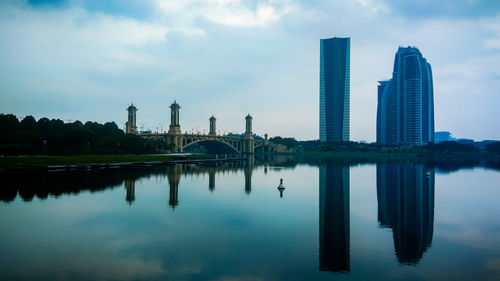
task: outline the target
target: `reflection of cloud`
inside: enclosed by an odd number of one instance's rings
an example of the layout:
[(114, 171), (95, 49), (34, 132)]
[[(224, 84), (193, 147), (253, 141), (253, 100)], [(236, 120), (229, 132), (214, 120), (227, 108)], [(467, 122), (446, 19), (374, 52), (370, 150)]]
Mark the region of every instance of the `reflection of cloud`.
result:
[(262, 277), (258, 276), (225, 276), (215, 279), (215, 281), (259, 281), (270, 280), (274, 280), (272, 279), (266, 279)]
[(500, 250), (500, 237), (497, 232), (483, 227), (472, 225), (463, 226), (459, 229), (456, 224), (452, 226), (442, 223), (442, 228), (440, 232), (439, 231), (439, 236), (446, 238), (448, 240), (453, 241), (460, 244), (469, 245), (473, 247), (482, 249), (487, 250), (496, 251)]
[[(491, 258), (493, 259), (488, 259), (486, 264), (487, 268), (491, 269), (500, 273), (500, 259), (498, 258)], [(500, 277), (499, 275), (498, 277)]]

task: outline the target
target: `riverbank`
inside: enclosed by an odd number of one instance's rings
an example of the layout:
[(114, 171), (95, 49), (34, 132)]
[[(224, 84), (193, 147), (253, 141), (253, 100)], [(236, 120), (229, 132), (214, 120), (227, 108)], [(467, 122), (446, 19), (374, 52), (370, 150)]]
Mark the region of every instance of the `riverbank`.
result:
[(94, 164), (101, 164), (128, 163), (151, 162), (181, 160), (208, 159), (212, 158), (211, 156), (204, 154), (157, 154), (141, 155), (123, 154), (125, 155), (117, 154), (106, 154), (104, 155), (79, 155), (57, 156), (12, 156), (0, 158), (0, 168), (13, 168), (25, 166), (62, 166), (71, 165)]
[(332, 158), (347, 159), (357, 159), (361, 160), (363, 159), (386, 160), (427, 160), (444, 161), (451, 160), (449, 161), (466, 160), (487, 160), (500, 161), (500, 154), (494, 154), (483, 152), (450, 152), (446, 153), (442, 152), (423, 152), (419, 151), (417, 152), (407, 151), (396, 152), (374, 151), (365, 152), (359, 151), (333, 151), (329, 152), (309, 151), (295, 153), (299, 155), (307, 157)]

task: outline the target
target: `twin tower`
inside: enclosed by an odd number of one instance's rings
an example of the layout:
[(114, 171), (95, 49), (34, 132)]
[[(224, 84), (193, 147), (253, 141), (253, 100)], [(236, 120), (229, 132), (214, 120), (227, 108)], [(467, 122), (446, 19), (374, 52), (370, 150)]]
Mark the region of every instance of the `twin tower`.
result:
[[(419, 146), (434, 142), (434, 97), (432, 71), (430, 65), (417, 48), (413, 47), (399, 47), (395, 57), (392, 79), (385, 81), (379, 81), (378, 92), (377, 121), (377, 143), (383, 145), (400, 145)], [(321, 142), (344, 142), (349, 141), (350, 127), (350, 38), (335, 38), (321, 39), (320, 43), (320, 119), (319, 134)]]
[[(172, 151), (177, 152), (182, 152), (184, 147), (196, 142), (209, 141), (216, 141), (228, 144), (229, 142), (239, 153), (251, 153), (255, 152), (255, 143), (252, 131), (252, 118), (249, 113), (245, 118), (246, 122), (246, 128), (243, 138), (236, 136), (217, 135), (216, 128), (216, 118), (212, 115), (209, 119), (209, 135), (197, 133), (182, 133), (179, 120), (180, 105), (175, 101), (170, 105), (171, 115), (171, 120), (168, 132), (166, 133), (146, 134), (140, 134), (145, 137), (162, 137), (170, 146)], [(126, 123), (126, 133), (138, 134), (136, 123), (136, 114), (137, 108), (132, 104), (127, 108), (128, 112), (128, 120)]]

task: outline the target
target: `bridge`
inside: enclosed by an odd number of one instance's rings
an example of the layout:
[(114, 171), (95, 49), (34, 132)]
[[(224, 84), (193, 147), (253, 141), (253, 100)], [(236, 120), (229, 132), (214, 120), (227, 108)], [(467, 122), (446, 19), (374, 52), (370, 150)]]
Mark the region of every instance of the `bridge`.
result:
[[(209, 118), (209, 134), (181, 132), (181, 127), (179, 122), (180, 118), (179, 113), (180, 107), (176, 100), (170, 107), (171, 111), (171, 121), (168, 132), (164, 133), (154, 133), (140, 134), (141, 137), (165, 141), (169, 146), (172, 152), (182, 152), (187, 148), (196, 144), (202, 144), (208, 142), (214, 142), (222, 144), (227, 147), (235, 153), (241, 154), (252, 153), (264, 153), (281, 152), (286, 149), (281, 145), (275, 144), (269, 141), (266, 133), (264, 139), (255, 139), (252, 132), (252, 118), (249, 113), (245, 118), (246, 125), (244, 136), (230, 135), (221, 135), (216, 133), (216, 118), (213, 116)], [(136, 114), (137, 108), (132, 105), (128, 109), (129, 113), (126, 128), (127, 133), (134, 133), (138, 134), (136, 124)]]

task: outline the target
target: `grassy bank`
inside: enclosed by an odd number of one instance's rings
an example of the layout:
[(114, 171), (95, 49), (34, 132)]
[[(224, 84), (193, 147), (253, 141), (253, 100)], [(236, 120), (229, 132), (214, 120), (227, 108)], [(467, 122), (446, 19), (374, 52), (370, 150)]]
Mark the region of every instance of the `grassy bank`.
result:
[(177, 155), (155, 154), (145, 155), (112, 154), (108, 155), (80, 155), (58, 156), (15, 156), (0, 158), (0, 168), (13, 168), (19, 165), (73, 165), (77, 164), (102, 163), (136, 162), (159, 161), (189, 159), (200, 159), (211, 158), (207, 155)]

